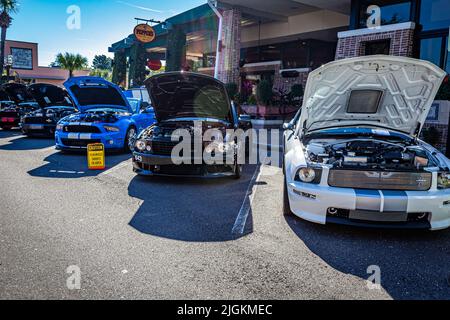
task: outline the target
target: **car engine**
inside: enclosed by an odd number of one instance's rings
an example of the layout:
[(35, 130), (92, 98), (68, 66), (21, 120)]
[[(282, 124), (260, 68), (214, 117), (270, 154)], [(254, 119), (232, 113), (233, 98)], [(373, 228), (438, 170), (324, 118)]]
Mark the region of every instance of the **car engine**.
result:
[(415, 170), (420, 170), (427, 167), (436, 166), (434, 158), (432, 155), (419, 145), (408, 145), (404, 143), (393, 143), (380, 140), (353, 139), (349, 140), (330, 142), (312, 142), (307, 145), (306, 152), (309, 161), (318, 164), (326, 164), (331, 165), (335, 168), (346, 169), (373, 169), (406, 171)]

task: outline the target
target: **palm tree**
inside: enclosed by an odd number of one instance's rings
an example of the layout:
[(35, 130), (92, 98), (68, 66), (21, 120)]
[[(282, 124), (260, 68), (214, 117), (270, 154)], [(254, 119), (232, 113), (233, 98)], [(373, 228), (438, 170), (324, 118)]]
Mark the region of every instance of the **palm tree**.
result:
[(88, 69), (88, 58), (84, 57), (79, 54), (77, 54), (67, 53), (67, 52), (63, 54), (59, 53), (56, 58), (56, 64), (61, 67), (61, 68), (69, 71), (69, 78), (73, 77), (73, 72), (76, 70)]
[(0, 56), (0, 76), (3, 75), (4, 64), (5, 54), (5, 46), (7, 30), (11, 25), (13, 19), (11, 18), (10, 13), (14, 13), (18, 11), (18, 2), (15, 0), (0, 0), (0, 23), (1, 33)]

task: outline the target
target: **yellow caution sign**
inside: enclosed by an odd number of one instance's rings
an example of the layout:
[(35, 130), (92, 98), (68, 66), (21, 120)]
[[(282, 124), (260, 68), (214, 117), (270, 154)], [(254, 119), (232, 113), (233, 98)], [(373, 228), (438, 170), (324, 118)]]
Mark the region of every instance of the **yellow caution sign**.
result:
[(88, 166), (89, 170), (104, 170), (105, 168), (105, 149), (103, 144), (99, 143), (94, 143), (96, 144), (90, 144), (87, 146), (88, 162)]

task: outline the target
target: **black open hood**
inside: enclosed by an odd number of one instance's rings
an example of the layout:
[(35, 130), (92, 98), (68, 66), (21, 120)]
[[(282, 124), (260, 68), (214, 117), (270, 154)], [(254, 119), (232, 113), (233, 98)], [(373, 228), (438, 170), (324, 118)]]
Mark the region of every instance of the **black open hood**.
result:
[(0, 88), (0, 101), (11, 101), (11, 99), (4, 89), (2, 88)]
[(10, 98), (10, 99), (16, 103), (21, 103), (26, 102), (34, 100), (33, 99), (28, 92), (27, 88), (25, 85), (17, 83), (9, 83), (1, 85), (1, 89), (4, 89)]
[(159, 122), (171, 119), (184, 118), (212, 118), (231, 122), (231, 104), (226, 91), (224, 84), (212, 77), (200, 74), (181, 72), (170, 72), (154, 76), (146, 80), (145, 84), (151, 98), (152, 104), (154, 108), (156, 117)]
[(34, 98), (41, 108), (53, 106), (71, 106), (73, 105), (66, 91), (60, 87), (50, 84), (33, 84), (28, 87), (28, 91), (30, 95)]

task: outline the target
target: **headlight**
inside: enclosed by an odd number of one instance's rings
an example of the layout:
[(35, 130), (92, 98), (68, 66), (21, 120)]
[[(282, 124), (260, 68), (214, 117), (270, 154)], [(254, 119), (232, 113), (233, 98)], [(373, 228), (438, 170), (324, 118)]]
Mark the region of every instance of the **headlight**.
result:
[(142, 152), (146, 150), (147, 144), (144, 140), (138, 140), (135, 145), (138, 150)]
[(450, 173), (444, 172), (446, 173), (438, 173), (438, 178), (437, 185), (438, 189), (446, 189), (450, 188)]
[(301, 168), (297, 173), (295, 180), (306, 183), (310, 183), (319, 184), (321, 179), (322, 171), (321, 169), (315, 168)]
[(111, 126), (104, 126), (105, 130), (109, 132), (118, 132), (121, 130), (117, 127)]

